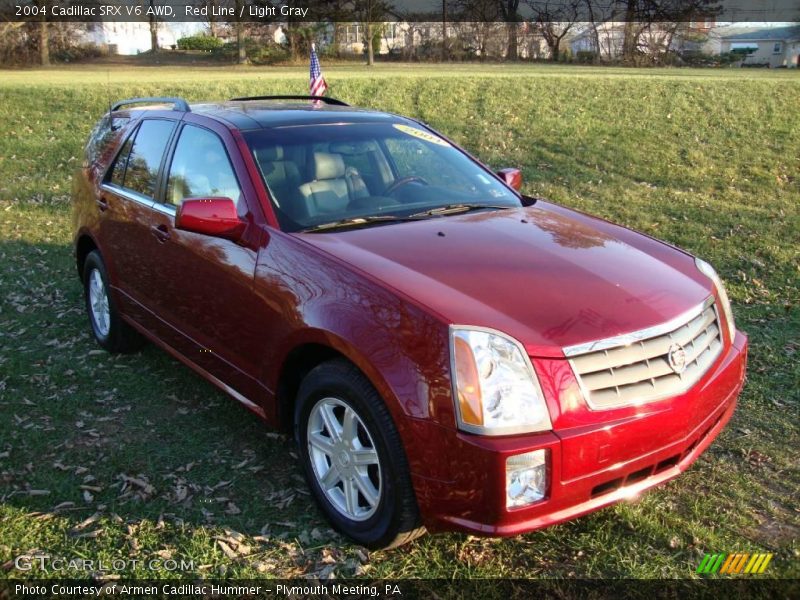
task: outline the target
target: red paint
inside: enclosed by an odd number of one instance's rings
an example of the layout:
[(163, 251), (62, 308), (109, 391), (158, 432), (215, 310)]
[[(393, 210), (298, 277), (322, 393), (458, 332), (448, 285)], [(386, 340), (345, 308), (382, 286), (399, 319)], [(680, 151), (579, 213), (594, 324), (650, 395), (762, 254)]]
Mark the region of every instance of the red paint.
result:
[[(744, 379), (747, 345), (744, 333), (725, 340), (722, 353), (703, 378), (685, 394), (638, 407), (595, 412), (588, 408), (561, 348), (660, 324), (699, 304), (713, 292), (710, 282), (696, 270), (693, 257), (655, 239), (590, 216), (542, 200), (527, 208), (461, 215), (364, 229), (317, 234), (281, 232), (257, 166), (233, 120), (221, 118), (227, 109), (220, 105), (201, 112), (146, 111), (150, 115), (198, 124), (221, 137), (243, 191), (239, 204), (220, 198), (185, 201), (176, 217), (101, 186), (101, 178), (114, 153), (107, 151), (77, 173), (74, 202), (76, 244), (90, 241), (100, 250), (109, 271), (113, 292), (128, 321), (217, 386), (251, 402), (270, 425), (291, 429), (291, 400), (285, 392), (294, 372), (287, 365), (298, 352), (341, 354), (359, 367), (382, 395), (401, 435), (424, 522), (432, 530), (461, 529), (489, 535), (512, 535), (578, 516), (675, 477), (695, 460), (729, 420)], [(553, 432), (492, 438), (457, 432), (451, 388), (448, 326), (453, 323), (491, 327), (520, 340), (532, 358), (553, 423)], [(510, 454), (546, 447), (551, 459), (548, 497), (529, 508), (505, 510), (504, 463)], [(662, 463), (665, 467), (616, 491), (592, 496), (592, 489)], [(116, 133), (112, 146), (117, 149), (145, 111), (132, 111), (131, 122)], [(515, 190), (522, 175), (506, 169), (498, 176)], [(101, 212), (95, 200), (105, 197), (109, 208)]]
[(498, 175), (502, 178), (505, 183), (517, 191), (521, 190), (523, 180), (521, 170), (514, 168), (506, 168), (498, 171)]
[(175, 227), (181, 229), (192, 232), (236, 241), (240, 238), (246, 226), (245, 222), (239, 219), (235, 203), (229, 198), (214, 197), (210, 198), (187, 199), (182, 202), (175, 217)]

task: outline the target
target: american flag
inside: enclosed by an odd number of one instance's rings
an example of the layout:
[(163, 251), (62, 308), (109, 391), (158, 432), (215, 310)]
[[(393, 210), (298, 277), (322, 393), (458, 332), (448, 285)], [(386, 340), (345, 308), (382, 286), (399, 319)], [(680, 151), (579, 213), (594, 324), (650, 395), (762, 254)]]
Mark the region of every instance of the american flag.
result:
[(315, 49), (315, 45), (312, 43), (310, 58), (310, 94), (313, 96), (323, 96), (327, 89), (327, 85), (322, 75), (320, 64)]

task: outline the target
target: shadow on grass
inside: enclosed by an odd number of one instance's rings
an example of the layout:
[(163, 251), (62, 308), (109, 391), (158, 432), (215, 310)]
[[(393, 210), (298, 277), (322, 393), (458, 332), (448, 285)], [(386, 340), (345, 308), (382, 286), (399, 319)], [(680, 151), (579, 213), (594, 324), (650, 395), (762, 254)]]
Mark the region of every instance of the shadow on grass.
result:
[[(146, 521), (171, 523), (188, 532), (202, 528), (227, 527), (248, 535), (267, 535), (291, 540), (300, 535), (307, 546), (338, 539), (317, 511), (297, 464), (294, 441), (269, 431), (258, 418), (152, 344), (134, 354), (112, 356), (98, 348), (90, 334), (81, 291), (69, 246), (4, 241), (0, 246), (3, 263), (0, 274), (3, 291), (0, 320), (3, 337), (0, 410), (9, 417), (0, 422), (0, 499), (7, 517), (31, 512), (57, 516), (58, 531), (68, 537), (58, 545), (77, 543), (98, 526), (75, 527), (97, 512), (104, 516), (105, 528)], [(101, 551), (104, 541), (92, 538), (92, 547)]]

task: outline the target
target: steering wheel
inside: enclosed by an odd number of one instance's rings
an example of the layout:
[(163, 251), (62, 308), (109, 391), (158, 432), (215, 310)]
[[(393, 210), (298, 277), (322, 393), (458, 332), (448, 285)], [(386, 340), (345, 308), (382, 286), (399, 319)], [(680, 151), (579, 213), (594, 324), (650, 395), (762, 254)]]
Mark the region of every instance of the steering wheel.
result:
[(417, 182), (426, 185), (430, 185), (424, 178), (417, 176), (407, 176), (409, 177), (404, 177), (396, 181), (388, 186), (383, 193), (383, 195), (390, 195), (399, 188), (403, 186), (413, 182)]

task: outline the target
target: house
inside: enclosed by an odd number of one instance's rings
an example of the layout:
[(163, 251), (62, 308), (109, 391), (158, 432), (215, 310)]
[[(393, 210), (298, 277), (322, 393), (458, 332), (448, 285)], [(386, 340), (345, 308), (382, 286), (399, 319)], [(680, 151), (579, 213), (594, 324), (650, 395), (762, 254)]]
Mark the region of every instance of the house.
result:
[[(372, 26), (372, 31), (380, 40), (380, 45), (377, 49), (377, 54), (385, 54), (402, 50), (409, 43), (413, 35), (412, 24), (404, 22), (374, 22)], [(339, 51), (348, 54), (361, 54), (365, 52), (366, 24), (358, 22), (350, 22), (333, 25), (337, 28), (336, 35), (336, 42)]]
[(721, 35), (730, 29), (730, 25), (723, 23), (719, 23), (713, 18), (701, 18), (689, 22), (678, 30), (672, 41), (671, 49), (681, 54), (694, 52), (711, 56), (721, 54)]
[(676, 27), (671, 24), (656, 22), (650, 24), (608, 20), (594, 24), (587, 22), (578, 27), (575, 34), (570, 38), (569, 45), (573, 54), (580, 52), (592, 52), (603, 60), (613, 60), (622, 56), (626, 30), (630, 25), (637, 36), (639, 53), (650, 56), (656, 56), (665, 52), (672, 47), (673, 41), (676, 34)]
[(765, 28), (753, 30), (748, 32), (723, 35), (721, 39), (721, 52), (742, 52), (745, 56), (742, 65), (762, 65), (774, 68), (779, 67), (797, 68), (800, 57), (800, 25), (793, 26)]
[[(373, 22), (372, 27), (381, 44), (375, 49), (378, 55), (395, 54), (407, 59), (439, 57), (441, 49), (443, 26), (441, 22), (431, 21), (398, 21)], [(467, 22), (453, 21), (446, 24), (446, 34), (452, 45), (458, 39), (460, 48), (475, 57), (502, 58), (507, 50), (507, 27), (506, 23), (484, 22)], [(340, 53), (360, 55), (365, 51), (365, 24), (356, 22), (331, 24), (320, 46), (335, 45)], [(517, 28), (518, 58), (546, 58), (549, 52), (543, 38), (527, 23), (520, 23)]]
[[(654, 57), (669, 52), (699, 52), (711, 55), (720, 53), (720, 32), (725, 30), (725, 26), (720, 26), (712, 17), (683, 23), (654, 22), (649, 24), (639, 23), (632, 23), (634, 33), (638, 35), (638, 49), (641, 54)], [(622, 56), (626, 28), (628, 24), (624, 21), (609, 20), (593, 24), (588, 22), (580, 24), (569, 42), (572, 53), (591, 52), (604, 60), (614, 60)]]
[[(87, 42), (94, 44), (109, 54), (133, 55), (151, 50), (151, 35), (149, 22), (143, 21), (124, 22), (120, 21), (96, 21), (88, 24), (85, 36)], [(200, 28), (198, 23), (175, 23), (159, 22), (157, 35), (159, 47), (168, 49), (176, 45), (179, 38), (196, 33)]]

